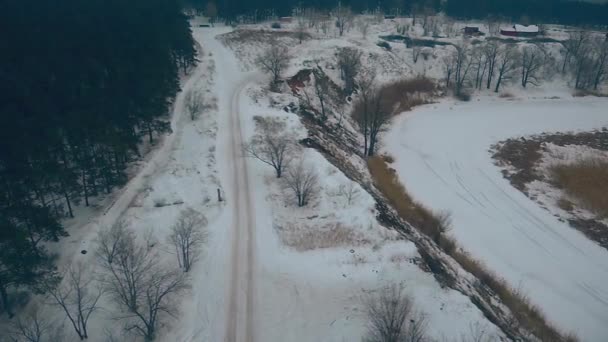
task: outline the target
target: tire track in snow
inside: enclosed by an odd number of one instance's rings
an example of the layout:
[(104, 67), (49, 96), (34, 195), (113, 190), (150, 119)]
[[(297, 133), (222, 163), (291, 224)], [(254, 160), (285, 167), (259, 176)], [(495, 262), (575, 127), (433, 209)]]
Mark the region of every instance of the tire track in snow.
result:
[(544, 222), (517, 201), (501, 187), (482, 170), (478, 168), (479, 173), (496, 189), (498, 190), (515, 211), (519, 213), (522, 219), (528, 222), (532, 226), (542, 231), (548, 232), (551, 235), (582, 255), (586, 255), (585, 252), (556, 232)]
[(241, 149), (243, 142), (240, 118), (239, 100), (241, 93), (250, 80), (246, 78), (237, 86), (232, 95), (228, 111), (231, 134), (232, 132), (230, 149), (232, 160), (233, 181), (232, 198), (235, 203), (233, 215), (234, 216), (232, 246), (231, 275), (228, 313), (225, 338), (226, 342), (244, 341), (249, 342), (254, 342), (253, 311), (253, 302), (254, 296), (253, 283), (255, 218), (253, 214), (251, 196), (246, 159), (242, 156)]

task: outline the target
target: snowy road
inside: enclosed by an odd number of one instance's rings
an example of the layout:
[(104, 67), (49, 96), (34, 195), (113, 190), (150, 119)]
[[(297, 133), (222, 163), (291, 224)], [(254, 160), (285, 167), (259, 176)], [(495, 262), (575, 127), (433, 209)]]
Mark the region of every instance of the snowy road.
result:
[(526, 102), (510, 102), (481, 98), (481, 102), (461, 103), (446, 102), (423, 107), (397, 118), (393, 127), (384, 140), (384, 150), (395, 157), (400, 179), (416, 199), (436, 210), (449, 210), (453, 216), (453, 234), (464, 248), (510, 282), (514, 288), (519, 288), (544, 310), (548, 317), (561, 328), (576, 332), (582, 341), (608, 341), (608, 252), (553, 216), (510, 185), (493, 163), (488, 150), (493, 143), (510, 137), (546, 132), (595, 129), (608, 124), (606, 112), (608, 101), (595, 99), (541, 100)]
[(255, 237), (255, 220), (247, 162), (242, 153), (243, 133), (241, 126), (240, 98), (247, 85), (255, 79), (256, 74), (247, 74), (239, 72), (239, 66), (232, 52), (215, 39), (216, 35), (225, 31), (225, 29), (209, 29), (202, 37), (203, 50), (212, 52), (217, 68), (218, 77), (217, 89), (220, 122), (218, 160), (222, 181), (226, 191), (227, 211), (230, 218), (225, 228), (231, 231), (230, 245), (225, 247), (230, 249), (229, 261), (230, 269), (226, 270), (227, 284), (226, 302), (227, 306), (225, 331), (223, 340), (227, 342), (245, 341), (250, 342), (255, 340), (255, 336), (253, 320), (255, 255), (254, 251)]
[(254, 255), (253, 250), (255, 222), (252, 206), (246, 159), (242, 157), (241, 148), (243, 141), (241, 132), (239, 100), (242, 90), (249, 80), (245, 79), (234, 91), (228, 112), (232, 132), (230, 144), (231, 156), (229, 162), (233, 172), (233, 185), (231, 193), (231, 197), (235, 204), (233, 208), (234, 223), (229, 227), (233, 230), (231, 272), (229, 306), (225, 341), (253, 341), (253, 275)]

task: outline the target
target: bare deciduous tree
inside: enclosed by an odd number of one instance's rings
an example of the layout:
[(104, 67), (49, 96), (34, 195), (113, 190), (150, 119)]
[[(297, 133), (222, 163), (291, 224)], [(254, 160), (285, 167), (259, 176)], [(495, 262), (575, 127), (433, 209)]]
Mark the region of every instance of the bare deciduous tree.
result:
[(344, 32), (349, 26), (353, 19), (353, 14), (349, 6), (343, 6), (340, 1), (337, 7), (333, 10), (333, 14), (336, 20), (336, 26), (338, 29), (340, 37)]
[(464, 88), (467, 84), (468, 80), (469, 72), (474, 63), (474, 59), (470, 55), (470, 47), (466, 44), (455, 46), (456, 50), (454, 54), (454, 59), (455, 63), (454, 67), (455, 89), (455, 95), (461, 95)]
[(518, 68), (518, 57), (519, 53), (515, 47), (515, 46), (509, 44), (502, 47), (499, 51), (497, 58), (497, 77), (496, 81), (495, 92), (498, 92), (501, 84), (506, 80), (507, 80), (511, 77), (513, 72)]
[(376, 147), (378, 140), (379, 134), (384, 131), (386, 126), (392, 117), (392, 109), (389, 103), (385, 103), (385, 97), (382, 89), (378, 89), (372, 97), (370, 102), (371, 106), (369, 113), (369, 146), (367, 150), (367, 156), (375, 156)]
[(338, 195), (339, 195), (345, 198), (346, 202), (345, 207), (351, 205), (353, 201), (358, 197), (359, 191), (357, 186), (355, 182), (349, 182), (348, 185), (341, 184), (339, 187), (338, 191)]
[(169, 239), (170, 242), (175, 248), (179, 265), (183, 268), (184, 272), (188, 272), (193, 264), (198, 258), (202, 246), (207, 240), (207, 233), (205, 229), (207, 222), (206, 218), (200, 213), (190, 208), (181, 212), (177, 222), (173, 225)]
[(584, 31), (579, 31), (577, 32), (571, 32), (569, 35), (569, 39), (563, 42), (564, 50), (564, 58), (562, 66), (562, 73), (566, 72), (566, 67), (569, 65), (572, 58), (580, 57), (581, 55), (579, 52), (580, 48), (588, 42), (590, 37), (588, 32)]
[(344, 89), (346, 93), (350, 94), (353, 90), (355, 85), (355, 81), (361, 67), (361, 60), (362, 52), (355, 48), (346, 47), (338, 49), (337, 55), (337, 63), (340, 70), (341, 79), (344, 81)]
[(321, 20), (321, 13), (315, 8), (311, 7), (304, 9), (304, 16), (306, 19), (308, 23), (308, 27), (311, 28), (315, 28), (318, 33), (319, 28), (319, 24)]
[(185, 102), (186, 108), (190, 116), (192, 121), (194, 121), (198, 116), (202, 108), (202, 105), (200, 97), (193, 91), (189, 91), (186, 95), (184, 100)]
[(366, 298), (365, 305), (369, 322), (367, 342), (423, 342), (428, 340), (426, 336), (426, 331), (428, 323), (425, 315), (421, 313), (416, 312), (414, 308), (413, 300), (403, 292), (403, 287), (394, 285), (382, 289), (379, 294)]
[[(117, 246), (114, 250), (105, 248), (100, 242), (98, 245), (97, 252), (101, 266), (105, 269), (107, 274), (103, 279), (103, 284), (116, 303), (123, 303), (128, 310), (133, 311), (138, 310), (138, 300), (141, 296), (141, 285), (149, 274), (153, 271), (155, 259), (149, 248), (137, 244), (133, 233), (126, 226), (111, 235), (110, 245)], [(108, 253), (112, 250), (112, 256)], [(103, 241), (100, 237), (99, 241)]]
[(375, 147), (377, 142), (378, 136), (390, 119), (392, 111), (384, 100), (382, 90), (376, 86), (375, 73), (371, 70), (362, 74), (358, 80), (360, 91), (357, 101), (353, 107), (351, 116), (357, 124), (364, 137), (364, 156), (373, 156), (375, 152)]
[(595, 53), (596, 55), (594, 66), (594, 72), (593, 87), (596, 91), (601, 82), (602, 82), (606, 79), (606, 75), (608, 70), (608, 43), (607, 39), (602, 41), (597, 41), (593, 44), (596, 49)]
[(305, 164), (302, 159), (298, 164), (292, 168), (289, 168), (284, 178), (285, 186), (293, 192), (296, 197), (298, 206), (301, 207), (306, 206), (318, 190), (318, 177), (314, 167)]
[(80, 339), (83, 340), (88, 338), (88, 333), (87, 328), (89, 319), (93, 313), (99, 309), (97, 304), (103, 293), (102, 288), (93, 286), (93, 279), (86, 280), (83, 271), (84, 267), (81, 263), (74, 267), (69, 267), (62, 282), (56, 286), (51, 284), (45, 285), (45, 289), (55, 305), (59, 306), (69, 320)]
[(269, 118), (258, 118), (257, 121), (259, 131), (252, 139), (249, 143), (244, 145), (243, 149), (247, 155), (273, 167), (275, 171), (277, 178), (281, 178), (283, 171), (287, 166), (291, 159), (291, 152), (295, 149), (288, 135), (284, 132), (285, 124), (277, 119)]
[(302, 88), (298, 95), (303, 104), (303, 107), (314, 108), (313, 100), (316, 99), (320, 107), (321, 113), (321, 120), (324, 121), (328, 118), (329, 107), (333, 97), (335, 95), (332, 88), (330, 86), (330, 80), (320, 66), (318, 61), (316, 61), (316, 67), (312, 69), (312, 74), (314, 77), (312, 80), (314, 97), (307, 91), (306, 87)]
[(472, 50), (471, 58), (473, 61), (473, 66), (475, 69), (475, 88), (480, 89), (482, 85), (484, 77), (488, 67), (488, 61), (484, 52), (483, 47), (477, 47)]
[(105, 260), (105, 263), (112, 264), (115, 256), (120, 250), (126, 242), (123, 238), (127, 236), (127, 225), (125, 221), (121, 220), (115, 222), (109, 230), (102, 230), (99, 232), (96, 240), (97, 244), (97, 256)]
[(154, 339), (160, 314), (174, 315), (174, 308), (171, 296), (181, 292), (186, 286), (186, 278), (184, 273), (176, 270), (169, 270), (159, 265), (158, 255), (154, 253), (152, 248), (136, 243), (133, 233), (127, 229), (122, 229), (114, 238), (122, 242), (115, 244), (120, 247), (114, 252), (113, 260), (110, 264), (104, 248), (98, 247), (101, 265), (106, 271), (103, 281), (106, 289), (115, 303), (122, 309), (122, 313), (117, 314), (116, 319), (127, 320), (126, 329), (141, 335), (147, 342)]
[(30, 342), (38, 342), (51, 341), (48, 336), (52, 327), (49, 321), (45, 318), (40, 316), (37, 310), (33, 310), (32, 312), (26, 313), (12, 322), (10, 331), (11, 339), (17, 342), (21, 341)]
[(446, 88), (449, 88), (451, 84), (452, 79), (455, 66), (455, 54), (452, 53), (445, 56), (442, 59), (442, 63), (446, 85), (445, 84)]
[(367, 35), (369, 30), (370, 24), (370, 22), (365, 18), (359, 18), (356, 23), (356, 25), (359, 31), (364, 39), (367, 39)]
[[(138, 299), (139, 304), (136, 310), (128, 312), (125, 318), (134, 318), (132, 322), (127, 323), (126, 328), (128, 331), (132, 331), (144, 337), (145, 341), (151, 341), (155, 339), (158, 324), (161, 314), (166, 314), (174, 317), (176, 313), (173, 303), (172, 296), (177, 294), (186, 289), (186, 278), (184, 273), (174, 270), (169, 270), (155, 266), (153, 273), (148, 275), (144, 283), (138, 284), (141, 288), (141, 295)], [(125, 304), (124, 302), (119, 304)]]
[(423, 47), (419, 44), (413, 41), (412, 42), (412, 46), (411, 44), (413, 61), (416, 64), (419, 57)]
[(303, 16), (298, 16), (297, 21), (296, 31), (296, 35), (298, 39), (300, 44), (301, 44), (304, 39), (306, 38), (307, 32), (307, 22), (305, 17)]
[(483, 48), (484, 54), (488, 65), (487, 70), (487, 84), (486, 82), (487, 89), (490, 89), (493, 78), (495, 73), (496, 63), (497, 58), (500, 50), (499, 46), (496, 42), (490, 41), (485, 44)]
[(572, 70), (574, 75), (575, 83), (575, 89), (582, 89), (587, 88), (592, 84), (593, 64), (593, 58), (592, 53), (593, 49), (592, 44), (588, 39), (581, 43), (581, 45), (577, 48), (576, 52), (572, 54), (573, 61), (572, 62)]
[(283, 70), (288, 66), (290, 60), (290, 56), (286, 47), (280, 45), (277, 41), (273, 41), (267, 49), (260, 55), (256, 58), (256, 63), (258, 67), (272, 76), (271, 86), (271, 90), (276, 91), (278, 87)]
[(533, 85), (538, 86), (539, 84), (538, 74), (544, 64), (545, 60), (545, 53), (543, 49), (537, 45), (530, 45), (524, 47), (521, 55), (521, 83), (524, 88), (529, 84)]

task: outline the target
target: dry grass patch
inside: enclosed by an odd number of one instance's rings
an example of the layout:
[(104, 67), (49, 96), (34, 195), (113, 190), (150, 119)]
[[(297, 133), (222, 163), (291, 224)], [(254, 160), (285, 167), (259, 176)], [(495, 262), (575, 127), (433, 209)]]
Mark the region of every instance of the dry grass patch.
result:
[(419, 77), (411, 79), (404, 79), (392, 82), (382, 86), (381, 91), (384, 101), (392, 107), (394, 115), (395, 114), (410, 110), (414, 107), (428, 102), (428, 95), (433, 93), (436, 87), (433, 81), (425, 77)]
[(563, 164), (552, 166), (550, 170), (553, 181), (569, 195), (579, 201), (581, 205), (603, 218), (608, 218), (608, 160), (593, 159), (583, 159), (571, 164)]
[(557, 202), (558, 207), (565, 211), (570, 212), (574, 209), (572, 202), (570, 202), (567, 198), (563, 197), (561, 197)]
[(516, 319), (518, 324), (534, 334), (543, 341), (578, 341), (573, 335), (565, 335), (548, 323), (542, 311), (537, 307), (531, 304), (528, 298), (519, 291), (513, 289), (501, 278), (486, 268), (480, 261), (476, 260), (459, 248), (455, 240), (442, 234), (449, 228), (449, 215), (435, 213), (412, 199), (404, 187), (398, 180), (396, 172), (380, 156), (368, 159), (368, 167), (373, 178), (375, 186), (386, 196), (392, 206), (400, 216), (433, 240), (449, 255), (453, 257), (461, 266), (465, 270), (475, 276), (481, 283), (489, 288), (498, 295), (501, 300), (510, 310)]
[(293, 248), (300, 252), (321, 249), (337, 247), (347, 247), (367, 245), (371, 243), (364, 235), (338, 223), (324, 226), (318, 228), (309, 226), (297, 227), (294, 225), (287, 226), (286, 229), (280, 230), (280, 237), (283, 244)]
[[(219, 39), (229, 44), (250, 43), (248, 44), (256, 43), (269, 44), (278, 40), (288, 39), (297, 42), (299, 41), (298, 32), (267, 30), (261, 29), (262, 30), (246, 29), (239, 29), (229, 33), (223, 34), (219, 36)], [(303, 40), (307, 40), (313, 37), (309, 34), (304, 32)]]
[(392, 207), (396, 209), (400, 216), (404, 218), (438, 243), (441, 243), (441, 235), (449, 228), (449, 216), (434, 213), (423, 205), (413, 200), (399, 181), (395, 170), (389, 167), (383, 157), (373, 157), (368, 159), (368, 167), (373, 178), (376, 186), (388, 199)]
[(603, 97), (608, 97), (608, 94), (607, 94), (592, 90), (588, 90), (581, 89), (577, 90), (571, 95), (574, 97), (584, 97), (588, 96)]

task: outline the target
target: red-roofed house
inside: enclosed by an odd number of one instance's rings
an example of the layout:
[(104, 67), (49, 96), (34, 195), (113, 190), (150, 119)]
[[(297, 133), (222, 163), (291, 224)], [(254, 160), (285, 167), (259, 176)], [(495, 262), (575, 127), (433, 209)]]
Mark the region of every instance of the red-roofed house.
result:
[(505, 28), (501, 28), (500, 32), (502, 35), (520, 37), (533, 37), (539, 35), (539, 30), (538, 26), (534, 25), (528, 25), (528, 26), (516, 24), (511, 27)]

